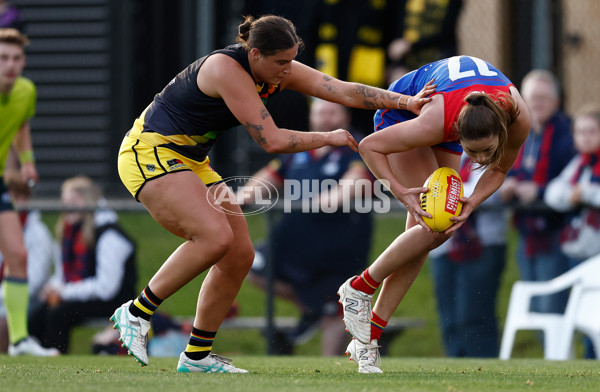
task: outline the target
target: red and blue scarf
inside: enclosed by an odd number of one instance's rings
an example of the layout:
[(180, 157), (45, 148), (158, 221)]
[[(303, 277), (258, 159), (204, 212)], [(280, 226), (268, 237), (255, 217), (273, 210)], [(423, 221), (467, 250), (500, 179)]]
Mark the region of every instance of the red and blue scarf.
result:
[(574, 175), (571, 179), (571, 184), (577, 184), (580, 179), (582, 173), (586, 167), (590, 167), (592, 169), (592, 173), (591, 182), (600, 183), (600, 150), (595, 153), (589, 154), (580, 154), (581, 160), (579, 165)]
[(64, 279), (65, 282), (78, 282), (93, 275), (95, 269), (91, 262), (89, 255), (89, 250), (83, 235), (81, 223), (73, 224), (65, 223), (64, 233), (61, 245)]
[[(548, 176), (548, 172), (550, 164), (552, 143), (555, 127), (553, 123), (548, 123), (545, 128), (543, 133), (539, 151), (534, 171), (532, 174), (531, 180), (535, 182), (540, 187), (545, 187), (549, 181)], [(523, 172), (521, 171), (522, 167), (522, 162), (525, 145), (523, 145), (513, 166), (513, 170), (518, 173), (516, 177), (520, 180), (526, 179)]]

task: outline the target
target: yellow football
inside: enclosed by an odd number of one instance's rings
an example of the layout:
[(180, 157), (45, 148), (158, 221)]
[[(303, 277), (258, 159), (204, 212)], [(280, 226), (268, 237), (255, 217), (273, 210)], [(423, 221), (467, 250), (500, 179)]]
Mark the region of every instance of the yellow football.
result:
[(449, 219), (460, 215), (462, 207), (460, 200), (463, 196), (463, 186), (462, 181), (459, 175), (454, 169), (447, 167), (441, 167), (433, 172), (425, 182), (424, 187), (429, 188), (428, 192), (420, 194), (420, 204), (422, 209), (432, 215), (432, 218), (423, 217), (424, 222), (435, 232), (443, 232), (455, 223)]

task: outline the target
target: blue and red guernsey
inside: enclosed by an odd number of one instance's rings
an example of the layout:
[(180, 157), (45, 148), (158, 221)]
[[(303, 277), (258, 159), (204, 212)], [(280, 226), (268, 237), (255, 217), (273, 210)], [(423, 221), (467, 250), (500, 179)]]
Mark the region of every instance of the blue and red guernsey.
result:
[[(509, 87), (514, 86), (510, 80), (491, 64), (481, 59), (469, 56), (456, 56), (428, 64), (408, 74), (391, 84), (388, 90), (414, 96), (424, 87), (426, 83), (433, 79), (437, 85), (436, 91), (433, 95), (442, 94), (444, 99), (444, 142), (450, 142), (458, 140), (456, 122), (461, 109), (466, 103), (463, 99), (471, 92), (476, 91), (501, 97), (502, 93), (510, 94)], [(376, 130), (384, 129), (389, 126), (408, 119), (406, 111), (392, 110), (378, 110), (374, 119)]]

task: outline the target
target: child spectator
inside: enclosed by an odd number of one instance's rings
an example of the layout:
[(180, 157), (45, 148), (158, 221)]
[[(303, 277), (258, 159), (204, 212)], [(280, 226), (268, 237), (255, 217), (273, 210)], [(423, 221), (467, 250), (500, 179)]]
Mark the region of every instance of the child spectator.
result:
[(64, 205), (73, 209), (63, 212), (57, 223), (57, 239), (61, 245), (62, 259), (62, 268), (58, 269), (50, 282), (42, 289), (41, 298), (46, 303), (30, 316), (29, 327), (31, 334), (36, 337), (47, 347), (57, 347), (63, 354), (68, 351), (70, 330), (75, 326), (91, 318), (104, 317), (108, 319), (114, 309), (125, 300), (135, 295), (136, 270), (135, 261), (135, 245), (125, 234), (118, 224), (116, 212), (99, 207), (102, 203), (100, 190), (88, 177), (78, 176), (65, 180), (62, 186), (62, 198)]
[[(563, 251), (570, 259), (570, 266), (573, 267), (585, 259), (600, 253), (600, 106), (589, 106), (581, 109), (575, 117), (573, 129), (574, 144), (578, 153), (558, 176), (549, 183), (544, 196), (545, 202), (552, 208), (561, 212), (572, 212), (573, 216), (563, 231), (561, 241), (561, 247)], [(591, 344), (586, 341), (586, 358), (595, 358)]]

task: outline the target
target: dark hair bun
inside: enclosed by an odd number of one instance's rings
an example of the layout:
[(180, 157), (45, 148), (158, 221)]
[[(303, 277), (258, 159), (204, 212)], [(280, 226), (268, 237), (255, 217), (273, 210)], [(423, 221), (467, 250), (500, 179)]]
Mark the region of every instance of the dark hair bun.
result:
[(475, 92), (472, 92), (465, 98), (466, 102), (474, 106), (481, 105), (485, 103), (484, 94)]
[(240, 40), (244, 42), (248, 41), (252, 24), (254, 20), (252, 16), (247, 16), (244, 21), (238, 27), (238, 40)]

